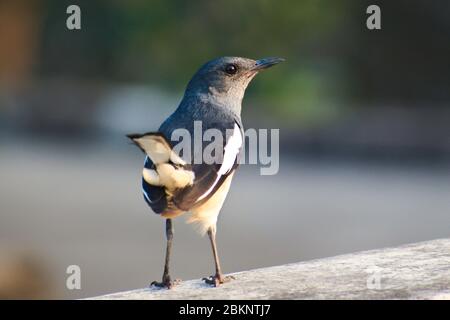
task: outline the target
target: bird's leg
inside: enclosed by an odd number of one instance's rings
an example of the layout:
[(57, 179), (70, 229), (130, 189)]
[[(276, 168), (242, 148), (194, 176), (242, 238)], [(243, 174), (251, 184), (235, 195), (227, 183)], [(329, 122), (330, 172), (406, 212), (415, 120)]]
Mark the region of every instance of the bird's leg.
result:
[(234, 279), (234, 277), (230, 276), (224, 276), (221, 270), (220, 263), (217, 250), (216, 241), (216, 226), (213, 226), (208, 229), (208, 235), (211, 243), (215, 264), (215, 275), (212, 276), (208, 278), (203, 278), (204, 281), (208, 284), (214, 285), (216, 287), (220, 286), (219, 285)]
[(167, 243), (166, 250), (165, 263), (164, 270), (161, 282), (153, 281), (151, 284), (151, 286), (161, 287), (165, 287), (169, 289), (181, 282), (179, 279), (172, 281), (170, 276), (169, 273), (169, 266), (171, 250), (172, 245), (173, 233), (172, 219), (166, 219), (166, 233)]

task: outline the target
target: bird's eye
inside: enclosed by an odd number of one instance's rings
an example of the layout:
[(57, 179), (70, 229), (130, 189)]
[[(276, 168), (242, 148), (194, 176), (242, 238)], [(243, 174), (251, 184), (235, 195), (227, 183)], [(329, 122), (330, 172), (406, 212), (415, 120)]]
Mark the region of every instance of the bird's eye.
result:
[(226, 73), (230, 74), (231, 75), (236, 74), (236, 73), (238, 69), (236, 65), (232, 64), (227, 64), (229, 65), (226, 65), (225, 69)]

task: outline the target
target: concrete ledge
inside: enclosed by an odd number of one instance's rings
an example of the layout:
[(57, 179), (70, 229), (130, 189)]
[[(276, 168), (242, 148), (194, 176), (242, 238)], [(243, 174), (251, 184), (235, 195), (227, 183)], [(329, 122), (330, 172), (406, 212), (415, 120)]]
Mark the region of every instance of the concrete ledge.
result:
[(200, 279), (186, 281), (171, 290), (152, 288), (140, 289), (95, 297), (90, 299), (450, 299), (450, 239), (441, 239), (391, 248), (367, 251), (328, 258), (235, 273), (236, 280), (217, 288), (210, 287), (202, 283)]

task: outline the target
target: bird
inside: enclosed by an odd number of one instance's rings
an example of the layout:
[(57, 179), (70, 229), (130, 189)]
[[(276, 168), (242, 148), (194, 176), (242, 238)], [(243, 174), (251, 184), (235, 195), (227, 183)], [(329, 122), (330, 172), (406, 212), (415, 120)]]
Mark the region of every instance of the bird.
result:
[[(127, 137), (145, 153), (144, 167), (142, 173), (142, 191), (145, 201), (155, 213), (165, 219), (166, 245), (166, 254), (162, 281), (152, 281), (151, 286), (171, 289), (182, 280), (172, 280), (169, 271), (170, 258), (173, 239), (173, 219), (184, 214), (189, 214), (188, 223), (195, 223), (203, 236), (207, 232), (211, 244), (215, 267), (215, 272), (212, 276), (201, 279), (206, 283), (216, 287), (235, 278), (224, 275), (221, 268), (216, 243), (217, 220), (235, 172), (238, 168), (243, 151), (244, 130), (241, 118), (242, 101), (247, 87), (256, 74), (283, 61), (283, 58), (273, 57), (256, 60), (240, 57), (227, 57), (215, 58), (201, 66), (188, 83), (181, 101), (175, 110), (161, 125), (158, 130), (141, 134), (128, 134)], [(223, 139), (218, 139), (217, 160), (212, 163), (204, 161), (193, 161), (176, 152), (175, 147), (177, 140), (175, 133), (180, 129), (191, 135), (195, 135), (195, 125), (200, 121), (202, 134), (211, 129), (220, 134)], [(200, 141), (200, 148), (194, 145), (195, 139), (186, 150), (196, 158), (209, 141)]]

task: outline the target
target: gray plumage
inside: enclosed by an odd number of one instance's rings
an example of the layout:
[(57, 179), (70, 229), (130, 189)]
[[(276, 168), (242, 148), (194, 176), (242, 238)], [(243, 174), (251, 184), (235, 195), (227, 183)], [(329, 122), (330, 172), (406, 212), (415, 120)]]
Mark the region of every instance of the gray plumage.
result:
[[(241, 106), (246, 88), (255, 75), (261, 70), (283, 61), (279, 58), (269, 58), (258, 60), (236, 57), (221, 57), (206, 63), (197, 71), (189, 82), (182, 100), (176, 110), (167, 118), (156, 132), (128, 135), (147, 155), (144, 166), (142, 184), (144, 199), (155, 213), (160, 214), (167, 219), (167, 232), (168, 240), (166, 264), (162, 282), (154, 284), (170, 287), (174, 284), (168, 275), (168, 258), (170, 254), (172, 228), (170, 219), (186, 212), (192, 212), (189, 222), (199, 222), (202, 232), (208, 232), (212, 242), (216, 265), (216, 275), (208, 282), (216, 285), (225, 281), (221, 273), (215, 246), (215, 234), (217, 218), (229, 189), (232, 177), (238, 165), (244, 138), (241, 116)], [(201, 121), (202, 137), (207, 129), (217, 129), (222, 136), (220, 150), (224, 152), (218, 155), (217, 162), (210, 164), (205, 162), (197, 163), (192, 159), (204, 159), (201, 153), (212, 141), (194, 141), (194, 129), (196, 121)], [(191, 135), (191, 158), (185, 161), (174, 155), (172, 149), (178, 141), (171, 141), (173, 133), (178, 129), (186, 129)], [(202, 143), (202, 148), (196, 148), (195, 143)]]
[[(236, 57), (221, 57), (205, 64), (197, 71), (189, 82), (182, 100), (177, 108), (163, 123), (158, 130), (172, 146), (178, 141), (171, 141), (172, 133), (179, 128), (187, 129), (193, 137), (195, 121), (202, 121), (202, 132), (212, 128), (220, 130), (223, 135), (224, 147), (227, 141), (226, 130), (233, 130), (235, 123), (243, 133), (243, 126), (241, 118), (241, 106), (245, 91), (249, 83), (258, 71), (281, 61), (279, 58), (269, 58), (256, 61), (251, 59)], [(143, 187), (147, 202), (156, 213), (163, 214), (169, 211), (189, 211), (194, 204), (199, 205), (196, 201), (211, 185), (215, 180), (222, 161), (209, 165), (203, 164), (187, 164), (187, 169), (195, 172), (195, 184), (177, 191), (168, 200), (163, 187), (149, 185), (143, 178)], [(240, 154), (238, 154), (232, 171), (221, 178), (209, 195), (213, 195), (215, 190), (219, 188), (225, 179), (237, 168)], [(228, 73), (230, 66), (236, 67), (236, 73), (232, 74)], [(145, 167), (152, 168), (151, 159), (147, 158)], [(192, 145), (191, 154), (193, 159), (197, 150)], [(204, 147), (211, 142), (202, 141)], [(209, 197), (205, 197), (200, 203), (207, 201)]]

